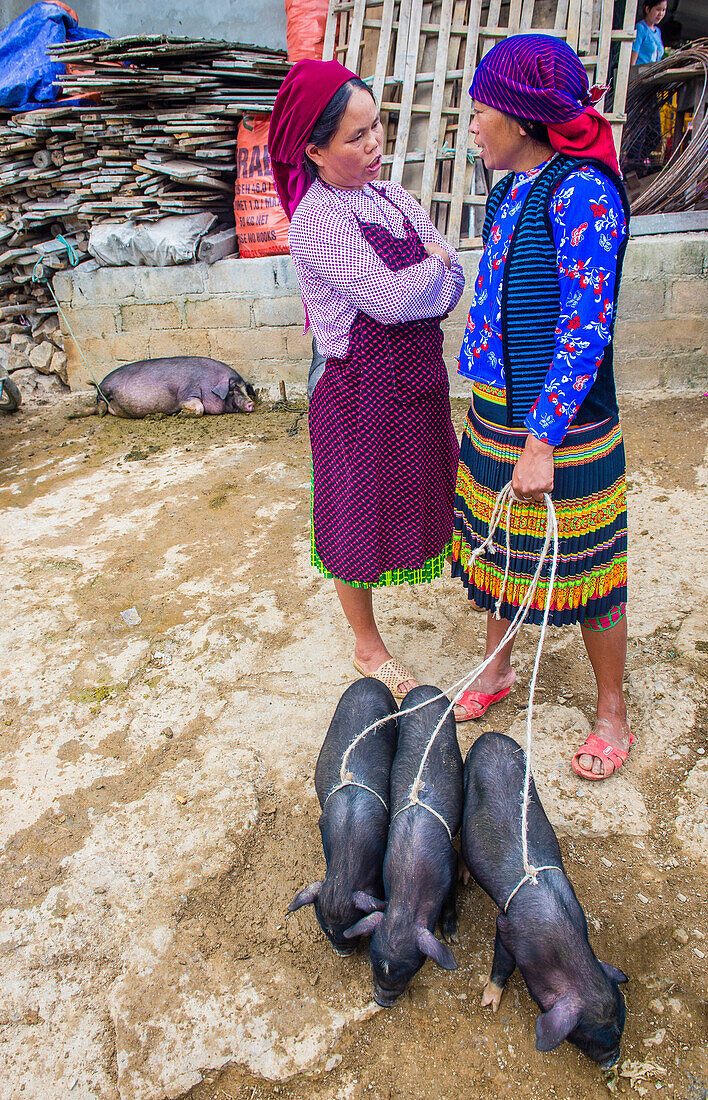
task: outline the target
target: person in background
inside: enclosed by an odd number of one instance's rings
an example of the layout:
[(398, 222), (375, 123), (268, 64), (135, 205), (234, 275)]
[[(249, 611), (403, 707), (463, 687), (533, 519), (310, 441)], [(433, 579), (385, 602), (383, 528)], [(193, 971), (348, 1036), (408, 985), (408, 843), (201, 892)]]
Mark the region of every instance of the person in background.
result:
[(302, 60), (291, 69), (277, 97), (269, 130), (269, 149), (278, 196), (291, 221), (290, 246), (309, 323), (325, 365), (320, 377), (313, 357), (309, 422), (313, 463), (311, 564), (333, 580), (342, 608), (355, 636), (354, 665), (359, 674), (376, 676), (400, 699), (417, 683), (403, 663), (393, 659), (380, 634), (373, 612), (372, 589), (388, 585), (428, 582), (441, 575), (452, 538), (454, 490), (459, 448), (451, 417), (448, 376), (442, 356), (441, 319), (459, 302), (465, 280), (454, 250), (441, 237), (422, 209), (400, 185), (378, 180), (382, 164), (383, 128), (371, 90), (353, 73), (335, 61)]
[[(559, 530), (559, 563), (550, 605), (550, 623), (559, 626), (578, 624), (597, 683), (595, 728), (571, 759), (575, 773), (589, 780), (604, 780), (624, 764), (632, 742), (623, 690), (627, 637), (626, 617), (627, 553), (625, 458), (613, 374), (612, 337), (622, 263), (628, 237), (629, 210), (609, 123), (592, 106), (604, 89), (589, 89), (586, 71), (575, 52), (562, 40), (541, 34), (515, 35), (494, 46), (478, 65), (471, 88), (475, 113), (470, 129), (487, 169), (509, 173), (490, 191), (483, 230), (484, 249), (459, 362), (460, 373), (473, 381), (472, 402), (464, 430), (456, 496), (452, 570), (473, 600), (487, 608), (486, 657), (499, 652), (457, 703), (457, 721), (477, 719), (510, 692), (516, 676), (511, 664), (513, 641), (498, 649), (525, 596), (538, 563), (546, 527), (545, 494), (552, 494)], [(504, 519), (486, 556), (472, 557), (486, 537), (497, 494), (510, 480), (516, 499), (510, 518), (510, 569), (502, 597), (507, 533)], [(548, 589), (546, 566), (525, 621), (541, 623)]]
[(635, 26), (636, 36), (631, 56), (631, 65), (638, 65), (650, 64), (662, 59), (664, 52), (664, 46), (659, 26), (667, 11), (667, 0), (659, 0), (655, 3), (650, 0), (645, 0), (642, 4), (642, 20)]
[[(634, 171), (639, 175), (645, 175), (651, 166), (651, 154), (657, 150), (661, 143), (661, 125), (659, 101), (655, 92), (648, 104), (644, 93), (642, 103), (633, 103), (632, 89), (630, 85), (627, 107), (627, 119), (624, 130), (622, 161), (626, 171)], [(659, 26), (667, 11), (667, 0), (644, 0), (642, 7), (642, 20), (636, 24), (636, 36), (631, 56), (631, 66), (640, 66), (660, 61), (664, 54), (664, 46)]]

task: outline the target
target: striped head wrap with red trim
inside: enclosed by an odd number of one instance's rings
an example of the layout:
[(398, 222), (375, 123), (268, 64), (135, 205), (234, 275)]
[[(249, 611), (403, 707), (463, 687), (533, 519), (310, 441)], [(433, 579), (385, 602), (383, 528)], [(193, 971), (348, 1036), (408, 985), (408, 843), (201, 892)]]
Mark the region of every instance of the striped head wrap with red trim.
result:
[(587, 74), (577, 54), (564, 40), (544, 34), (512, 35), (499, 42), (484, 56), (475, 72), (470, 92), (473, 99), (515, 117), (545, 123), (549, 131), (550, 144), (557, 151), (571, 156), (590, 157), (601, 160), (616, 173), (620, 174), (610, 124), (593, 107), (608, 88), (601, 86), (589, 87)]

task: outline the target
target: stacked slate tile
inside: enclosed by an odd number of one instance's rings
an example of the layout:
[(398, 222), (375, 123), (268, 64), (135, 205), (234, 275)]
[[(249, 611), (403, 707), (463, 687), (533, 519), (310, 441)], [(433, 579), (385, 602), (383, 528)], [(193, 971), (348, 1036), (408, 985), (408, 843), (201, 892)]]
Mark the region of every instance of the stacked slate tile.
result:
[(65, 242), (73, 247), (74, 259), (86, 258), (91, 225), (115, 220), (150, 221), (172, 214), (212, 212), (219, 216), (218, 231), (232, 224), (237, 124), (246, 112), (269, 112), (288, 67), (284, 53), (232, 43), (160, 36), (140, 36), (115, 39), (97, 39), (52, 47), (51, 57), (67, 66), (57, 106), (14, 114), (0, 111), (0, 341), (46, 327), (56, 309), (45, 281), (70, 262)]

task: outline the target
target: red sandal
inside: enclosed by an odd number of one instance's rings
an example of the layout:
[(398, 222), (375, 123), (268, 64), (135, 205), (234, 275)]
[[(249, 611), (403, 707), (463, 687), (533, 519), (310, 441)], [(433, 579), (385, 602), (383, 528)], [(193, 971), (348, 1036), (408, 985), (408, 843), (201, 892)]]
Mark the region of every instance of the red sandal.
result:
[[(575, 773), (581, 778), (591, 781), (607, 779), (624, 764), (628, 757), (629, 752), (616, 747), (596, 735), (591, 733), (572, 758), (571, 765)], [(578, 760), (581, 755), (589, 755), (600, 759), (603, 763), (604, 770), (602, 774), (597, 774), (580, 767)], [(635, 738), (630, 732), (629, 739), (630, 748)]]
[[(464, 691), (455, 702), (455, 707), (462, 706), (468, 713), (462, 718), (455, 717), (456, 722), (461, 722), (480, 719), (493, 704), (498, 702), (511, 692), (511, 687), (508, 687), (496, 693), (491, 694), (475, 691)], [(476, 712), (470, 714), (471, 704), (476, 704), (480, 709)]]

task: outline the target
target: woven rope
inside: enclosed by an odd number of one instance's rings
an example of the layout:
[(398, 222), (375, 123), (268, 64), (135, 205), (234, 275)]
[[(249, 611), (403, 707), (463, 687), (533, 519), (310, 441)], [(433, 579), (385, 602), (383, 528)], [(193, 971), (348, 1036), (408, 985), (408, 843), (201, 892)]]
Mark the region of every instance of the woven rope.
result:
[[(503, 908), (503, 912), (506, 913), (512, 900), (521, 888), (528, 882), (533, 882), (534, 885), (537, 885), (537, 879), (530, 874), (525, 874), (509, 896)], [(536, 877), (541, 871), (556, 870), (563, 870), (555, 865), (545, 865), (534, 869)]]
[(400, 813), (417, 805), (426, 810), (440, 821), (445, 828), (451, 843), (452, 841), (452, 833), (446, 821), (438, 812), (428, 805), (422, 802), (417, 797), (398, 809), (391, 820), (391, 824)]
[(374, 795), (383, 805), (388, 814), (389, 808), (379, 793), (364, 784), (352, 779), (348, 779), (336, 786), (329, 792), (322, 807), (323, 812), (331, 796), (338, 791), (343, 789), (348, 786), (355, 786), (365, 790)]

